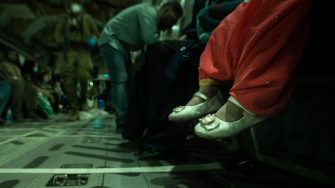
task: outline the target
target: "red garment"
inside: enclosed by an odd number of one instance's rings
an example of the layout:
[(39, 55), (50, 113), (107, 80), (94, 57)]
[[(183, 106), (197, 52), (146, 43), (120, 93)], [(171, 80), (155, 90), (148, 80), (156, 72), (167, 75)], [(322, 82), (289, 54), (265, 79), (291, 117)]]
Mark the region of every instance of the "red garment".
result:
[(202, 80), (211, 79), (217, 81), (233, 81), (233, 86), (230, 91), (230, 95), (237, 99), (240, 104), (250, 111), (261, 116), (273, 116), (283, 111), (287, 104), (293, 88), (292, 81), (292, 74), (301, 57), (309, 35), (309, 10), (313, 0), (253, 0), (249, 3), (244, 3), (239, 5), (231, 14), (227, 16), (213, 32), (203, 53), (200, 60), (199, 75), (200, 82)]

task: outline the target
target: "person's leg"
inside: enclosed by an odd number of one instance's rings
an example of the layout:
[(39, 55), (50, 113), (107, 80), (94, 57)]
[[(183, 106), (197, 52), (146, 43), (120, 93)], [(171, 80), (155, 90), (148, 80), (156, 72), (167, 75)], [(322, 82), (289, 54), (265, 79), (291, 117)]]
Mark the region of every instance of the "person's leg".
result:
[(147, 128), (146, 134), (143, 139), (142, 150), (140, 157), (142, 159), (168, 157), (172, 156), (177, 157), (177, 153), (182, 147), (189, 129), (188, 123), (178, 124), (181, 126), (178, 126), (172, 122), (168, 121), (167, 116), (173, 107), (180, 104), (185, 104), (191, 97), (197, 88), (197, 69), (198, 65), (197, 61), (200, 53), (193, 52), (189, 58), (183, 58), (179, 53), (179, 49), (188, 44), (188, 41), (172, 41), (170, 42), (163, 42), (148, 47), (148, 54), (147, 58), (149, 63), (148, 67), (149, 79), (152, 82), (149, 96)]
[(215, 113), (216, 117), (226, 122), (233, 122), (238, 120), (242, 118), (244, 113), (244, 112), (243, 108), (240, 107), (234, 103), (230, 102), (232, 101), (227, 101), (225, 105), (223, 106)]
[[(198, 92), (199, 92), (205, 95), (206, 97), (211, 98), (215, 96), (217, 94), (218, 88), (216, 85), (209, 85), (207, 86), (200, 86)], [(201, 103), (205, 102), (204, 99), (197, 96), (193, 96), (191, 100), (185, 105), (188, 106), (192, 106), (197, 105)]]
[[(216, 55), (207, 59), (206, 63), (215, 62), (219, 64), (206, 64), (203, 68), (204, 72), (214, 74), (213, 67), (236, 67), (236, 70), (231, 70), (230, 73), (234, 79), (234, 83), (229, 92), (231, 96), (228, 101), (216, 114), (207, 116), (201, 119), (195, 128), (195, 132), (200, 136), (206, 138), (223, 138), (232, 136), (268, 118), (282, 113), (286, 107), (293, 89), (292, 77), (296, 66), (299, 62), (301, 57), (309, 35), (309, 17), (307, 16), (312, 5), (312, 1), (305, 1), (293, 0), (291, 1), (279, 1), (275, 3), (266, 1), (252, 1), (246, 5), (241, 13), (250, 12), (258, 12), (257, 16), (253, 17), (241, 17), (238, 23), (243, 28), (240, 33), (233, 32), (229, 43), (224, 40), (215, 40), (215, 42), (220, 41), (235, 45), (231, 54), (246, 54), (242, 57), (234, 56), (230, 58), (239, 60), (235, 62), (229, 63), (222, 61), (222, 52), (218, 44), (213, 44), (213, 48), (207, 51), (207, 55)], [(213, 37), (220, 38), (227, 27), (221, 24), (212, 35)], [(272, 49), (266, 51), (262, 56), (259, 56), (260, 49), (264, 49), (264, 45)], [(229, 72), (225, 74), (218, 74), (218, 79), (223, 80)], [(257, 33), (252, 26), (255, 22), (259, 25)], [(245, 39), (243, 44), (240, 44), (241, 35)], [(273, 19), (272, 15), (282, 15)], [(269, 30), (270, 27), (278, 29), (273, 30)], [(206, 52), (202, 55), (206, 57)]]
[[(181, 106), (174, 108), (172, 112), (169, 116), (169, 120), (173, 122), (183, 122), (188, 121), (195, 120), (204, 116), (210, 113), (216, 112), (223, 104), (224, 97), (218, 94), (218, 87), (222, 84), (215, 80), (211, 79), (206, 79), (199, 81), (199, 89), (188, 102), (185, 106)], [(184, 53), (188, 53), (188, 50), (192, 50), (192, 43), (188, 43), (185, 41), (183, 48), (187, 49), (178, 51), (177, 55), (182, 56), (182, 57), (189, 54), (182, 54)]]
[(127, 96), (128, 96), (127, 89), (128, 76), (127, 59), (124, 54), (107, 44), (101, 46), (101, 50), (106, 60), (109, 70), (111, 81), (111, 106), (115, 109), (117, 117), (116, 122), (118, 127), (121, 128), (125, 122), (126, 118), (126, 114), (128, 105)]
[(129, 80), (128, 105), (126, 124), (122, 128), (122, 138), (129, 140), (136, 140), (142, 137), (143, 133), (146, 128), (147, 124), (148, 108), (148, 101), (151, 95), (148, 90), (148, 86), (151, 80), (148, 77), (147, 70), (148, 64), (144, 63), (140, 70), (134, 72)]
[(61, 72), (63, 79), (64, 92), (68, 99), (69, 104), (71, 109), (71, 113), (69, 119), (67, 120), (72, 121), (74, 121), (79, 120), (79, 107), (77, 93), (76, 75), (75, 56), (76, 56), (74, 51), (69, 51), (67, 55), (67, 57), (64, 64), (63, 63), (62, 74)]
[(11, 94), (11, 86), (9, 82), (7, 81), (0, 81), (0, 118), (2, 114), (4, 109), (6, 106), (9, 98)]
[(38, 117), (36, 113), (36, 111), (38, 103), (38, 93), (36, 89), (36, 88), (33, 87), (32, 84), (25, 82), (24, 84), (24, 88), (25, 94), (23, 98), (24, 102), (23, 101), (25, 108), (27, 117), (30, 118), (34, 119), (38, 119)]
[(90, 74), (91, 71), (93, 66), (92, 65), (91, 58), (89, 53), (85, 51), (78, 51), (77, 62), (78, 60), (77, 69), (77, 81), (79, 82), (80, 86), (80, 101), (79, 103), (81, 110), (85, 110), (84, 111), (88, 110), (87, 102), (88, 88), (88, 81), (91, 75)]
[(22, 80), (12, 80), (10, 81), (12, 88), (12, 93), (10, 99), (10, 106), (8, 106), (12, 109), (14, 121), (20, 122), (23, 121), (23, 109), (24, 85), (24, 81)]
[(203, 138), (211, 139), (222, 138), (226, 138), (237, 134), (242, 131), (247, 129), (256, 124), (265, 120), (267, 117), (255, 115), (244, 107), (233, 97), (229, 97), (227, 102), (214, 114), (210, 114), (200, 119), (198, 124), (194, 127), (195, 134)]
[(190, 101), (184, 106), (180, 106), (175, 108), (169, 116), (169, 120), (173, 122), (183, 122), (188, 121), (195, 120), (204, 116), (211, 113), (215, 112), (220, 109), (220, 108), (224, 103), (225, 98), (223, 94), (219, 91), (218, 86), (215, 84), (212, 84), (208, 85), (200, 86), (198, 91), (194, 94)]

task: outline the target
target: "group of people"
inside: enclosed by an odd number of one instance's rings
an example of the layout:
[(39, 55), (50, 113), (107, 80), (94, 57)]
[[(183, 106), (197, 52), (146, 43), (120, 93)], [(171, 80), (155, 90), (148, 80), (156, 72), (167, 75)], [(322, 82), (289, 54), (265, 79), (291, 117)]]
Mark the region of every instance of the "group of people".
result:
[[(173, 122), (189, 121), (199, 119), (199, 123), (195, 127), (195, 132), (198, 136), (206, 138), (223, 138), (232, 136), (268, 118), (282, 113), (287, 105), (293, 89), (292, 79), (294, 71), (303, 53), (309, 34), (309, 20), (308, 13), (313, 1), (255, 1), (243, 2), (230, 14), (223, 19), (210, 36), (207, 44), (200, 58), (199, 73), (199, 89), (194, 96), (186, 105), (175, 108), (168, 117)], [(111, 33), (111, 38), (118, 38), (118, 48), (123, 47), (121, 51), (131, 47), (128, 40), (137, 41), (136, 37), (143, 27), (136, 27), (132, 24), (119, 23), (127, 14), (136, 13), (143, 5), (138, 5), (125, 10), (110, 21), (104, 29), (104, 33)], [(219, 88), (230, 86), (228, 101), (222, 101), (218, 95)], [(115, 34), (121, 30), (125, 34), (136, 30), (138, 34), (125, 39)], [(128, 32), (124, 30), (119, 28), (128, 28)], [(117, 43), (110, 42), (111, 47)], [(150, 37), (156, 37), (154, 33)], [(142, 39), (148, 39), (144, 35)], [(141, 17), (146, 18), (146, 14)]]
[[(19, 60), (19, 56), (17, 52), (13, 50), (5, 50), (2, 54), (0, 62), (0, 80), (2, 88), (0, 92), (0, 113), (2, 121), (4, 121), (6, 114), (5, 112), (11, 112), (11, 117), (6, 117), (16, 122), (22, 122), (26, 119), (36, 120), (41, 118), (46, 114), (42, 114), (38, 115), (39, 108), (39, 99), (44, 98), (48, 100), (56, 100), (52, 94), (52, 89), (41, 86), (49, 84), (51, 72), (43, 68), (36, 63), (30, 61), (29, 63), (25, 60)], [(51, 106), (50, 102), (47, 104)]]
[[(212, 6), (212, 9), (228, 13), (222, 15), (220, 22), (213, 26), (212, 21), (212, 30), (205, 32), (200, 22), (204, 13), (201, 10), (197, 17), (197, 27), (198, 40), (206, 45), (200, 57), (198, 70), (199, 82), (198, 90), (186, 105), (174, 108), (169, 115), (157, 111), (143, 118), (151, 119), (150, 115), (154, 114), (159, 118), (169, 119), (171, 122), (183, 124), (185, 122), (198, 121), (194, 128), (194, 133), (200, 137), (211, 139), (231, 137), (252, 126), (274, 116), (280, 115), (286, 108), (294, 87), (293, 79), (295, 70), (301, 58), (309, 36), (310, 9), (313, 1), (263, 1), (253, 0), (251, 1), (228, 1)], [(129, 79), (129, 67), (128, 52), (145, 46), (150, 47), (157, 38), (157, 29), (162, 29), (160, 23), (151, 22), (147, 14), (150, 14), (152, 5), (146, 4), (139, 4), (123, 11), (108, 22), (100, 36), (102, 51), (107, 60), (111, 72), (114, 101), (113, 105), (117, 110), (117, 124), (121, 127), (125, 125), (124, 138), (129, 139), (134, 139), (134, 135), (128, 134), (130, 129), (143, 129), (134, 125), (132, 121), (125, 123), (125, 119), (133, 112), (132, 105), (127, 105), (127, 83)], [(151, 36), (143, 35), (143, 20), (139, 19), (133, 24), (135, 15), (146, 20), (150, 24), (154, 25), (152, 32), (145, 32)], [(164, 68), (162, 74), (171, 74), (167, 71), (176, 71), (171, 63)], [(166, 82), (162, 82), (163, 86), (155, 88), (168, 92), (173, 96), (173, 92), (165, 90), (164, 87), (172, 89)], [(163, 104), (156, 95), (155, 99), (149, 102), (149, 106)], [(181, 14), (176, 13), (173, 21), (170, 26), (177, 21)], [(154, 140), (162, 134), (152, 131), (156, 134), (148, 140)], [(156, 127), (163, 126), (164, 122), (156, 121)], [(150, 134), (152, 130), (147, 130), (146, 135)], [(140, 93), (132, 93), (132, 95), (140, 95)], [(167, 98), (159, 98), (168, 102)], [(133, 115), (139, 119), (139, 115)], [(146, 7), (148, 11), (142, 10)], [(182, 84), (192, 84), (187, 82)], [(229, 92), (222, 94), (223, 91)], [(181, 94), (180, 98), (185, 97)], [(134, 48), (135, 44), (139, 46)]]
[[(270, 1), (266, 0), (257, 0), (243, 1), (232, 0), (224, 2), (226, 6), (213, 5), (214, 9), (229, 8), (221, 19), (215, 23), (208, 20), (207, 24), (212, 24), (213, 31), (204, 32), (204, 26), (199, 23), (201, 19), (201, 10), (197, 18), (197, 28), (198, 39), (206, 45), (200, 57), (198, 71), (199, 81), (198, 90), (187, 103), (172, 110), (169, 115), (160, 114), (165, 118), (177, 123), (198, 120), (194, 128), (194, 133), (200, 137), (212, 139), (230, 137), (268, 118), (282, 113), (287, 105), (294, 87), (292, 78), (296, 67), (303, 53), (309, 34), (309, 11), (313, 0)], [(142, 49), (145, 53), (147, 47), (158, 42), (160, 32), (172, 28), (184, 14), (180, 2), (171, 0), (157, 6), (152, 3), (140, 3), (125, 9), (116, 15), (107, 22), (100, 33), (93, 19), (83, 11), (82, 4), (77, 1), (67, 3), (67, 13), (57, 23), (55, 40), (64, 50), (62, 54), (58, 59), (60, 63), (59, 70), (63, 78), (64, 90), (71, 105), (72, 111), (69, 120), (79, 120), (79, 110), (86, 109), (87, 91), (87, 84), (92, 66), (90, 55), (90, 49), (97, 44), (109, 68), (111, 82), (110, 101), (116, 113), (117, 126), (122, 129), (126, 126), (127, 114), (130, 110), (128, 103), (128, 84), (132, 77), (130, 52)], [(222, 91), (229, 91), (227, 100), (221, 96)], [(0, 96), (4, 101), (8, 97), (2, 89)], [(2, 81), (0, 87), (8, 87)], [(80, 87), (80, 93), (76, 90), (78, 83)]]
[[(111, 19), (105, 26), (100, 34), (93, 18), (88, 14), (84, 13), (81, 1), (72, 1), (66, 4), (67, 12), (64, 16), (59, 18), (56, 28), (55, 37), (56, 43), (62, 47), (63, 51), (57, 60), (57, 71), (61, 74), (63, 79), (64, 91), (68, 98), (72, 111), (69, 118), (70, 121), (79, 120), (79, 110), (87, 110), (87, 85), (93, 66), (90, 54), (91, 48), (98, 45), (102, 53), (106, 60), (109, 70), (111, 83), (110, 98), (112, 106), (117, 115), (117, 122), (118, 126), (124, 125), (127, 106), (127, 87), (128, 75), (130, 72), (130, 51), (140, 50), (146, 45), (156, 42), (159, 38), (159, 29), (164, 30), (169, 28), (177, 22), (178, 18), (182, 16), (182, 10), (179, 3), (175, 1), (168, 2), (158, 8), (149, 3), (139, 4), (123, 11)], [(79, 97), (76, 90), (78, 82), (80, 91)]]
[[(272, 116), (276, 116), (283, 112), (288, 103), (293, 88), (292, 77), (295, 69), (303, 53), (309, 35), (309, 19), (308, 15), (312, 1), (260, 1), (254, 0), (240, 4), (230, 15), (224, 18), (211, 35), (200, 60), (199, 73), (199, 90), (186, 105), (175, 108), (168, 118), (172, 121), (186, 121), (200, 118), (198, 123), (195, 127), (195, 132), (198, 136), (206, 138), (223, 138), (232, 136)], [(225, 85), (230, 85), (228, 102), (220, 101), (218, 96), (218, 89)]]

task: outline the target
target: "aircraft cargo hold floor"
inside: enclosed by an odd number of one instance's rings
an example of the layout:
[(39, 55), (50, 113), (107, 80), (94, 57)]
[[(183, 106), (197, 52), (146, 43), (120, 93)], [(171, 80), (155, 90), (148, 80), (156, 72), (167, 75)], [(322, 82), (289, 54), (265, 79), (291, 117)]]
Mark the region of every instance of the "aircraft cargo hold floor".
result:
[(195, 137), (190, 137), (181, 153), (177, 154), (173, 157), (165, 159), (138, 160), (138, 143), (130, 143), (123, 139), (120, 134), (115, 131), (114, 117), (100, 110), (92, 110), (84, 114), (85, 118), (77, 122), (66, 122), (64, 115), (60, 114), (47, 121), (19, 123), (1, 126), (0, 131), (0, 188), (41, 188), (48, 187), (109, 188), (177, 188), (189, 187), (193, 188), (212, 187), (228, 188), (241, 187), (252, 187), (263, 188), (295, 186), (302, 187), (323, 186), (300, 177), (277, 170), (265, 165), (252, 162), (237, 153), (227, 152), (219, 141), (213, 141), (201, 140)]

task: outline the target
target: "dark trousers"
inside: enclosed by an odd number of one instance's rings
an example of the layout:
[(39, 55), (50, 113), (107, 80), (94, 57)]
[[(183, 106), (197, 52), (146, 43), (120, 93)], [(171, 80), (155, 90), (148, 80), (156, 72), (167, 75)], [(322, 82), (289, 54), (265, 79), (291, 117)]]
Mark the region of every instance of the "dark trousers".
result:
[(111, 85), (109, 93), (110, 95), (110, 101), (112, 106), (115, 111), (117, 116), (116, 121), (118, 127), (123, 127), (125, 122), (128, 105), (128, 83), (131, 75), (129, 75), (130, 69), (130, 61), (128, 61), (128, 57), (120, 51), (113, 48), (110, 44), (105, 44), (100, 47), (103, 56), (104, 56), (109, 69)]
[(1, 80), (0, 83), (0, 119), (1, 117), (1, 116), (8, 102), (9, 98), (11, 94), (11, 86), (9, 82), (4, 80)]
[(181, 105), (185, 105), (192, 96), (198, 87), (198, 70), (197, 72), (199, 57), (201, 52), (200, 47), (192, 48), (196, 42), (190, 39), (185, 41), (170, 41), (159, 42), (148, 47), (145, 57), (145, 62), (140, 71), (136, 72), (131, 82), (129, 104), (128, 116), (126, 125), (123, 131), (123, 137), (127, 139), (133, 139), (141, 137), (145, 129), (146, 131), (143, 140), (142, 147), (146, 150), (152, 149), (161, 151), (166, 150), (175, 150), (180, 148), (185, 139), (189, 129), (188, 123), (180, 124), (173, 123), (168, 120), (168, 116), (175, 107)]
[[(87, 99), (87, 95), (88, 81), (91, 76), (90, 73), (92, 69), (92, 64), (91, 59), (90, 52), (84, 49), (69, 49), (65, 57), (63, 55), (58, 57), (57, 62), (63, 78), (64, 91), (68, 99), (71, 109), (72, 110), (77, 111), (86, 103)], [(77, 90), (77, 86), (78, 82), (80, 87), (80, 93), (78, 97)]]

